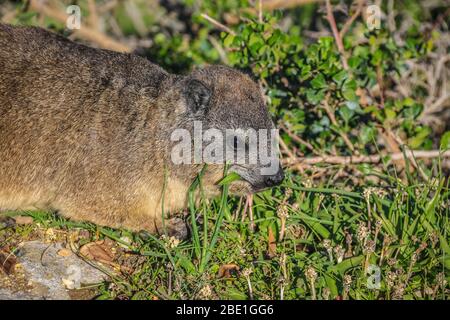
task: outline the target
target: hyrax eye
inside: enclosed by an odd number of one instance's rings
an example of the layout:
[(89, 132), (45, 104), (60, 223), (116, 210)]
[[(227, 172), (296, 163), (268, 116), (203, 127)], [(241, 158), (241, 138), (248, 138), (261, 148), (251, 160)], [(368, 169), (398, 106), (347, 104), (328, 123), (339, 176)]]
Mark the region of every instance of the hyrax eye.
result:
[(238, 149), (239, 143), (238, 139), (239, 138), (235, 137), (233, 139), (233, 147), (236, 151)]
[(239, 138), (235, 136), (228, 138), (227, 141), (229, 142), (227, 142), (230, 147), (234, 150), (237, 150), (239, 147)]

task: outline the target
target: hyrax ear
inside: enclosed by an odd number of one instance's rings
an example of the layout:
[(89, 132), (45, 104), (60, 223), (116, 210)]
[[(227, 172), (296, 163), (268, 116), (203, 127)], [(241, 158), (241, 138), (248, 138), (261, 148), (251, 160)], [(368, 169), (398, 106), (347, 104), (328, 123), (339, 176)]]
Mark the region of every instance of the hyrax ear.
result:
[(197, 114), (202, 113), (206, 113), (209, 107), (211, 96), (211, 91), (203, 82), (193, 79), (188, 82), (185, 93), (188, 106), (189, 109), (192, 113)]

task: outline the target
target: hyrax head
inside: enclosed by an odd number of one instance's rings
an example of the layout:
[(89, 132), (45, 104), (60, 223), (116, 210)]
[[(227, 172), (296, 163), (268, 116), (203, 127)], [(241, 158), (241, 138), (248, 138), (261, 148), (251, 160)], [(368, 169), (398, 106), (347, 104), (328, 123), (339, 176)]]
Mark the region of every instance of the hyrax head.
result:
[[(172, 135), (172, 141), (190, 141), (182, 148), (176, 147), (172, 149), (172, 163), (196, 164), (197, 171), (204, 163), (208, 164), (205, 176), (206, 187), (210, 189), (223, 177), (224, 169), (228, 163), (228, 172), (234, 172), (240, 175), (242, 179), (234, 182), (230, 186), (230, 192), (237, 194), (248, 194), (279, 185), (285, 177), (279, 162), (278, 153), (278, 135), (263, 98), (260, 87), (248, 76), (232, 68), (221, 66), (210, 66), (203, 69), (196, 70), (187, 76), (180, 79), (177, 84), (180, 100), (177, 107), (179, 115), (178, 120), (179, 127), (183, 128), (178, 134)], [(189, 135), (190, 140), (182, 137), (183, 133)]]

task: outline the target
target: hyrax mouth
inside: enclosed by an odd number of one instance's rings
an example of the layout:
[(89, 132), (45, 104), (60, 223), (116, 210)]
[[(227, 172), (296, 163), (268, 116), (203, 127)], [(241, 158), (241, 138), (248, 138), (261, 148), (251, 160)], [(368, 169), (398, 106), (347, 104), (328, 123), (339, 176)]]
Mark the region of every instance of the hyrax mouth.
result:
[(247, 195), (252, 194), (263, 191), (268, 189), (268, 187), (263, 185), (255, 185), (248, 181), (243, 179), (244, 180), (240, 180), (232, 182), (229, 187), (229, 191), (231, 194), (238, 195)]

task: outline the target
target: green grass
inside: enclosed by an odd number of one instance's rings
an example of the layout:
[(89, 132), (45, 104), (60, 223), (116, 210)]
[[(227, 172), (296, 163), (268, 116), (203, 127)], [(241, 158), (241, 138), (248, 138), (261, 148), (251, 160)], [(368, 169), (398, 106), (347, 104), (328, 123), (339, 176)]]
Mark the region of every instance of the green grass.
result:
[[(201, 178), (193, 182), (187, 219), (191, 229), (191, 239), (178, 244), (170, 238), (99, 227), (93, 224), (72, 222), (49, 212), (13, 212), (8, 215), (27, 214), (34, 218), (33, 225), (0, 227), (0, 248), (16, 246), (19, 242), (39, 237), (50, 227), (67, 233), (81, 229), (90, 230), (90, 238), (78, 241), (77, 245), (107, 237), (127, 247), (127, 252), (121, 252), (120, 263), (132, 266), (133, 272), (120, 274), (98, 287), (98, 299), (395, 299), (449, 299), (450, 264), (449, 231), (450, 192), (448, 176), (430, 166), (423, 168), (424, 174), (410, 173), (408, 168), (401, 174), (384, 162), (379, 168), (367, 164), (345, 169), (338, 166), (327, 166), (320, 177), (311, 178), (317, 171), (313, 169), (297, 175), (292, 172), (281, 187), (254, 196), (254, 229), (247, 216), (243, 218), (245, 199), (227, 196), (227, 185), (234, 177), (222, 180), (224, 190), (221, 197), (195, 205), (192, 193), (201, 189)], [(344, 70), (334, 39), (329, 37), (311, 38), (306, 32), (332, 34), (317, 5), (271, 13), (261, 23), (256, 16), (249, 16), (235, 25), (229, 25), (237, 35), (228, 35), (198, 16), (203, 12), (227, 25), (226, 13), (233, 16), (244, 7), (254, 5), (234, 0), (225, 6), (219, 1), (203, 1), (183, 7), (192, 17), (142, 1), (136, 3), (147, 30), (143, 36), (122, 1), (103, 15), (105, 34), (122, 43), (135, 43), (137, 39), (151, 39), (154, 43), (144, 54), (152, 61), (171, 71), (182, 74), (200, 65), (222, 63), (248, 70), (262, 83), (274, 119), (313, 147), (299, 143), (283, 130), (282, 137), (289, 149), (298, 155), (354, 155), (353, 148), (366, 155), (390, 153), (389, 142), (379, 134), (377, 127), (391, 131), (413, 149), (448, 148), (450, 133), (438, 132), (439, 125), (428, 127), (420, 120), (429, 103), (440, 99), (434, 94), (447, 91), (443, 86), (447, 77), (444, 71), (430, 82), (426, 73), (406, 68), (406, 62), (434, 72), (442, 53), (448, 52), (448, 27), (437, 23), (437, 15), (447, 7), (444, 2), (425, 6), (419, 1), (395, 1), (393, 13), (397, 13), (394, 30), (383, 21), (381, 30), (368, 32), (365, 19), (357, 18), (343, 40), (351, 68)], [(3, 12), (13, 24), (40, 25), (66, 35), (65, 23), (35, 12), (23, 1), (6, 1)], [(328, 95), (338, 126), (330, 122), (321, 103)], [(228, 263), (240, 267), (228, 278), (218, 278), (219, 269)], [(380, 278), (380, 288), (368, 288), (369, 272), (378, 271)], [(444, 105), (441, 110), (431, 112), (433, 122), (446, 124)], [(337, 25), (340, 30), (348, 18), (335, 7)], [(368, 106), (355, 96), (357, 88), (364, 89)], [(85, 19), (91, 9), (85, 1), (79, 1)], [(379, 98), (380, 81), (391, 94)], [(401, 83), (409, 94), (404, 96), (394, 83)], [(353, 147), (349, 149), (341, 135), (348, 135)], [(430, 38), (416, 26), (433, 30)], [(168, 25), (187, 26), (184, 32)], [(386, 12), (388, 2), (382, 1), (382, 10)], [(337, 172), (344, 172), (344, 177), (336, 179)], [(123, 237), (132, 239), (128, 245)], [(403, 80), (401, 74), (411, 74)]]
[[(209, 202), (204, 200), (196, 207), (191, 197), (188, 220), (192, 231), (192, 238), (177, 245), (168, 238), (98, 227), (87, 223), (75, 223), (46, 212), (27, 212), (41, 228), (56, 228), (66, 230), (81, 228), (89, 230), (96, 239), (106, 237), (123, 244), (123, 235), (132, 238), (132, 244), (128, 246), (128, 255), (140, 261), (133, 265), (134, 272), (121, 274), (99, 287), (99, 299), (357, 299), (449, 299), (448, 287), (450, 263), (449, 230), (449, 181), (442, 177), (434, 177), (424, 184), (412, 177), (406, 183), (388, 176), (376, 187), (365, 181), (367, 187), (354, 186), (349, 182), (333, 187), (332, 181), (313, 188), (305, 186), (297, 175), (289, 175), (283, 186), (255, 195), (253, 208), (255, 229), (251, 230), (248, 218), (242, 220), (243, 199), (228, 197), (225, 183), (222, 196)], [(220, 266), (234, 263), (238, 268), (227, 278), (218, 278)], [(370, 272), (380, 275), (380, 287), (370, 287)], [(276, 239), (269, 253), (269, 228)], [(14, 229), (17, 236), (33, 227), (25, 226)], [(198, 178), (191, 188), (191, 194), (202, 185)], [(281, 231), (283, 218), (287, 214), (285, 231)]]

